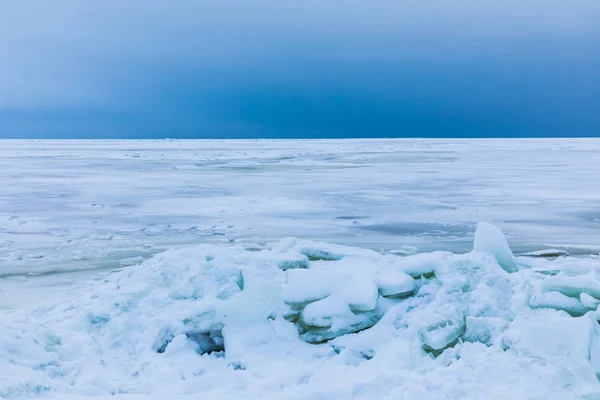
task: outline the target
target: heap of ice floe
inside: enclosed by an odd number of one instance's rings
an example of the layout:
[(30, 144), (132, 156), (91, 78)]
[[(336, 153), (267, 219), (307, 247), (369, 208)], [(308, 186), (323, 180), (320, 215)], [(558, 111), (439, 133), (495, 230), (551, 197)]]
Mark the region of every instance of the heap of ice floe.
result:
[(395, 398), (570, 398), (593, 399), (600, 395), (600, 333), (597, 310), (600, 304), (600, 260), (562, 257), (553, 260), (514, 257), (500, 229), (481, 222), (476, 231), (473, 252), (460, 255), (442, 252), (402, 256), (289, 238), (260, 251), (231, 246), (204, 245), (192, 248), (167, 251), (143, 263), (106, 276), (77, 301), (13, 316), (0, 329), (0, 344), (6, 350), (0, 359), (0, 397), (21, 396), (33, 392), (90, 394), (163, 393), (172, 396), (203, 393), (209, 398), (347, 398), (377, 395), (376, 388)]

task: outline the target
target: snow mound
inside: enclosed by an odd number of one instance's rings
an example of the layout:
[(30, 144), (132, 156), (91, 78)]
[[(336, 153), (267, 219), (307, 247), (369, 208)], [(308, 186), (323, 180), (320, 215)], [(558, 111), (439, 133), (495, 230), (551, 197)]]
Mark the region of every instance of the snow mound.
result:
[(552, 260), (514, 257), (499, 229), (483, 222), (477, 228), (473, 253), (463, 254), (440, 252), (399, 257), (374, 251), (289, 238), (261, 251), (248, 251), (236, 245), (206, 245), (168, 251), (138, 265), (105, 275), (75, 300), (34, 309), (2, 314), (0, 329), (0, 398), (15, 398), (40, 394), (61, 398), (72, 396), (144, 395), (167, 398), (373, 398), (385, 395), (395, 398), (453, 399), (524, 398), (538, 399), (593, 398), (600, 393), (600, 335), (598, 307), (600, 303), (600, 260), (563, 257)]

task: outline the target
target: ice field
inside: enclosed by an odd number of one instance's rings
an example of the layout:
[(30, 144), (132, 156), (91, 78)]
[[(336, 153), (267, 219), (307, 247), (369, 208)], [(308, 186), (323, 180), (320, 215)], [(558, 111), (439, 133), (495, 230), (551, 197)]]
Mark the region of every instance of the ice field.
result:
[(533, 140), (105, 141), (0, 141), (0, 375), (0, 398), (39, 397), (61, 399), (512, 399), (600, 399), (600, 139)]
[(249, 246), (290, 236), (377, 249), (417, 252), (436, 250), (469, 251), (476, 222), (484, 220), (499, 225), (506, 233), (515, 253), (558, 247), (572, 253), (598, 253), (600, 249), (600, 207), (600, 141), (593, 139), (496, 140), (410, 140), (198, 141), (1, 141), (0, 148), (0, 275), (35, 273), (76, 268), (111, 267), (132, 263), (168, 248), (208, 241), (242, 243)]

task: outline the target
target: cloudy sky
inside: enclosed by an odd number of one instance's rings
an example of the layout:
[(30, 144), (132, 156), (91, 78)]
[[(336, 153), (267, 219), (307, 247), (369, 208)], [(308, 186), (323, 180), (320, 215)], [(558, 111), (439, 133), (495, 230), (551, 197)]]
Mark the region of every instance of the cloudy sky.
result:
[(43, 1), (1, 0), (0, 5), (0, 137), (132, 137), (490, 137), (519, 136), (600, 136), (600, 0), (467, 0), (361, 1), (165, 0)]

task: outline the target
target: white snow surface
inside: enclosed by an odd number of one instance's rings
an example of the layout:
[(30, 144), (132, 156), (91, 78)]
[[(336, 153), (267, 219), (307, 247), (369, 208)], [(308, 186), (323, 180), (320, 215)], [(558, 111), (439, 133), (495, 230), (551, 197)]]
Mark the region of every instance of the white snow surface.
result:
[(223, 399), (562, 399), (600, 400), (600, 212), (600, 167), (600, 139), (459, 140), (377, 140), (103, 141), (0, 141), (0, 356), (0, 398), (35, 397), (72, 400)]
[[(204, 244), (193, 247), (168, 250), (140, 264), (107, 273), (74, 289), (75, 296), (0, 312), (0, 398), (19, 398), (29, 396), (62, 399), (369, 399), (600, 399), (600, 331), (597, 308), (600, 291), (600, 259), (563, 257), (554, 260), (517, 257), (501, 245), (502, 255), (511, 259), (514, 268), (508, 271), (499, 264), (498, 245), (463, 254), (440, 252), (403, 256), (353, 247), (288, 238), (256, 252), (235, 244)], [(479, 224), (479, 243), (492, 243), (499, 233), (487, 224)], [(288, 260), (305, 260), (291, 268)]]
[(136, 263), (169, 248), (187, 246), (202, 242), (227, 243), (231, 240), (251, 248), (289, 236), (374, 249), (394, 250), (410, 254), (440, 250), (466, 253), (470, 248), (476, 223), (485, 220), (502, 229), (515, 253), (556, 249), (575, 254), (600, 252), (600, 184), (600, 168), (594, 168), (600, 158), (600, 139), (451, 140), (371, 139), (367, 140), (131, 140), (2, 140), (0, 149), (0, 276), (93, 268), (115, 268)]

